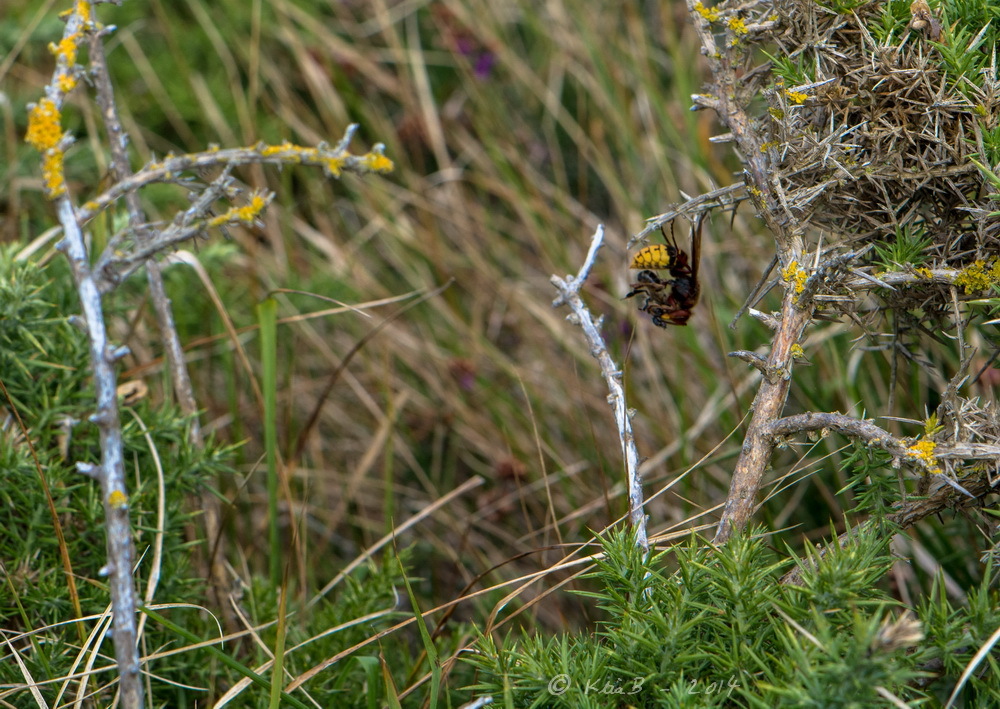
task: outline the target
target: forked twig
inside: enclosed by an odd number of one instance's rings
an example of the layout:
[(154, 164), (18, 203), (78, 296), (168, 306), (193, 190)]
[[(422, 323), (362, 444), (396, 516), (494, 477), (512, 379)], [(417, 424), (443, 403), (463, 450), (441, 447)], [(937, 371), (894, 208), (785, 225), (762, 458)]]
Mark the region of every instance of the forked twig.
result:
[(600, 331), (603, 317), (594, 321), (588, 308), (581, 298), (579, 292), (593, 267), (597, 254), (603, 243), (604, 226), (599, 224), (593, 236), (589, 251), (577, 276), (567, 276), (563, 278), (553, 275), (550, 280), (560, 293), (553, 303), (553, 308), (568, 304), (572, 311), (567, 319), (581, 327), (590, 347), (590, 352), (598, 361), (610, 392), (608, 399), (613, 408), (618, 429), (625, 463), (629, 502), (629, 519), (636, 533), (637, 544), (648, 551), (648, 543), (642, 486), (638, 470), (639, 460), (621, 380), (621, 371), (609, 354)]

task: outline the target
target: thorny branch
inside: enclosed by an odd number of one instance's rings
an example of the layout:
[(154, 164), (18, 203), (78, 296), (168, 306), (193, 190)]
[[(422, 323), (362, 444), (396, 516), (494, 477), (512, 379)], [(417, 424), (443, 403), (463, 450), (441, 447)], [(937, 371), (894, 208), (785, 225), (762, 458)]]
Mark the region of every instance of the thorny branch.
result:
[[(799, 112), (795, 108), (810, 98), (806, 91), (814, 91), (819, 106), (824, 100), (835, 106), (838, 96), (861, 92), (861, 84), (849, 83), (851, 90), (839, 85), (825, 69), (814, 84), (786, 90), (778, 79), (775, 90), (765, 89), (765, 96), (774, 99), (767, 116), (758, 121), (747, 112), (762, 85), (749, 79), (763, 69), (747, 67), (747, 39), (774, 28), (775, 5), (757, 2), (723, 2), (710, 8), (696, 0), (688, 0), (687, 6), (713, 78), (707, 93), (692, 96), (694, 110), (713, 109), (728, 132), (723, 138), (734, 143), (745, 165), (745, 191), (774, 238), (779, 278), (784, 294), (779, 315), (754, 314), (774, 329), (770, 352), (764, 356), (748, 352), (735, 353), (763, 374), (715, 540), (719, 544), (746, 526), (754, 511), (763, 476), (781, 432), (791, 432), (793, 426), (808, 427), (816, 423), (799, 418), (780, 419), (789, 393), (794, 356), (805, 329), (815, 316), (817, 303), (849, 299), (852, 291), (938, 284), (951, 286), (952, 301), (957, 304), (957, 289), (964, 279), (967, 291), (975, 278), (959, 269), (925, 268), (875, 276), (853, 267), (861, 253), (823, 258), (807, 269), (803, 242), (804, 220), (823, 212), (807, 209), (822, 195), (853, 207), (850, 233), (890, 232), (921, 203), (913, 191), (931, 179), (953, 179), (972, 170), (967, 160), (953, 164), (949, 152), (936, 164), (921, 164), (920, 175), (894, 167), (900, 160), (890, 160), (887, 169), (880, 172), (862, 158), (877, 151), (869, 145), (863, 151), (859, 141), (872, 139), (868, 114), (862, 111), (850, 121), (836, 122), (845, 112)], [(856, 197), (857, 186), (872, 182), (871, 193), (883, 197), (892, 219), (880, 226)], [(797, 139), (804, 154), (793, 167), (813, 177), (784, 186), (780, 162), (788, 159), (788, 144)], [(994, 447), (954, 445), (946, 455), (998, 460)], [(902, 155), (906, 149), (895, 137), (899, 133), (894, 122), (879, 134), (884, 155)], [(820, 140), (803, 128), (807, 120), (830, 115), (829, 137)], [(833, 18), (822, 37), (811, 35), (813, 45), (827, 47), (828, 62), (839, 56), (833, 42), (823, 43), (841, 25)], [(901, 186), (905, 199), (897, 199), (885, 188), (886, 181), (909, 179), (914, 181)], [(903, 73), (887, 60), (882, 73), (902, 80)], [(976, 227), (981, 253), (989, 242), (987, 229)], [(777, 141), (765, 143), (765, 125), (777, 126)], [(852, 422), (850, 435), (864, 437), (865, 425)], [(847, 168), (859, 164), (866, 168), (863, 182)], [(922, 58), (906, 76), (924, 77)], [(939, 248), (952, 257), (951, 240), (944, 234)], [(936, 132), (925, 138), (934, 149), (944, 144)], [(923, 102), (908, 101), (914, 112), (926, 112)], [(837, 213), (826, 216), (833, 226), (843, 221)], [(926, 133), (940, 124), (932, 121), (921, 125)], [(948, 194), (966, 195), (970, 190), (954, 188)], [(949, 206), (943, 213), (966, 214)], [(913, 206), (903, 215), (902, 202)], [(836, 179), (825, 178), (836, 167)], [(929, 85), (929, 96), (937, 96)], [(846, 419), (833, 422), (844, 426)]]
[(647, 223), (643, 230), (633, 236), (628, 243), (628, 248), (632, 248), (650, 234), (658, 230), (664, 225), (670, 223), (680, 216), (687, 216), (692, 223), (697, 219), (692, 215), (701, 214), (720, 207), (727, 208), (734, 208), (740, 202), (746, 199), (745, 195), (737, 194), (745, 191), (746, 185), (740, 182), (705, 193), (689, 199), (674, 209), (647, 219)]
[(884, 450), (898, 459), (918, 463), (927, 470), (934, 470), (940, 461), (987, 461), (995, 465), (1000, 461), (1000, 445), (965, 442), (940, 443), (935, 445), (931, 456), (916, 450), (912, 442), (894, 436), (887, 431), (869, 421), (835, 413), (804, 413), (777, 419), (766, 428), (772, 437), (784, 437), (811, 431), (835, 431), (844, 435), (864, 441), (867, 445)]
[[(771, 230), (777, 247), (780, 264), (786, 269), (803, 261), (803, 243), (800, 226), (794, 217), (783, 205), (770, 177), (772, 171), (768, 151), (762, 150), (762, 139), (754, 128), (741, 97), (740, 84), (736, 77), (736, 52), (732, 44), (720, 49), (701, 2), (688, 0), (688, 8), (713, 77), (710, 94), (694, 96), (696, 108), (713, 108), (731, 134), (746, 163), (745, 179), (748, 192), (759, 214)], [(799, 342), (813, 314), (812, 300), (799, 298), (793, 282), (786, 285), (782, 306), (782, 314), (764, 369), (770, 375), (763, 378), (753, 404), (753, 413), (733, 475), (730, 489), (715, 538), (716, 543), (725, 542), (733, 532), (744, 528), (753, 514), (764, 473), (774, 449), (774, 439), (767, 434), (766, 426), (781, 415), (789, 390), (794, 346)]]
[(614, 410), (625, 462), (629, 501), (629, 513), (630, 521), (636, 532), (637, 544), (648, 551), (648, 541), (642, 487), (638, 469), (639, 461), (621, 379), (621, 371), (608, 352), (601, 334), (601, 318), (595, 323), (589, 310), (580, 297), (579, 292), (590, 273), (604, 239), (604, 226), (599, 224), (592, 238), (592, 242), (584, 263), (577, 276), (560, 277), (553, 275), (550, 280), (560, 293), (553, 303), (553, 308), (568, 304), (572, 312), (567, 318), (572, 322), (581, 326), (590, 347), (590, 352), (598, 361), (610, 392), (608, 399)]

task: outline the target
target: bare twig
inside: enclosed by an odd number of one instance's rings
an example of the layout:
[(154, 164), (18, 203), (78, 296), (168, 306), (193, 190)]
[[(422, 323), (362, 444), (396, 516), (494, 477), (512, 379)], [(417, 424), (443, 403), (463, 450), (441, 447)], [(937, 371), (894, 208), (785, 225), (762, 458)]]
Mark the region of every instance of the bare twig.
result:
[(97, 409), (91, 419), (98, 426), (101, 451), (101, 465), (78, 463), (79, 471), (99, 480), (105, 515), (107, 563), (104, 569), (108, 576), (113, 614), (113, 641), (119, 674), (121, 706), (127, 709), (140, 709), (144, 702), (137, 644), (136, 595), (132, 575), (134, 557), (129, 516), (129, 499), (124, 475), (123, 444), (118, 411), (115, 363), (128, 352), (124, 347), (113, 348), (109, 342), (99, 288), (90, 267), (89, 257), (76, 212), (68, 194), (63, 167), (64, 152), (74, 139), (61, 129), (60, 111), (67, 94), (79, 82), (82, 71), (75, 61), (81, 39), (98, 31), (89, 3), (79, 3), (66, 18), (66, 27), (56, 55), (56, 69), (41, 101), (31, 107), (27, 140), (43, 154), (42, 169), (48, 196), (54, 201), (63, 236), (59, 246), (70, 262), (86, 324)]
[(844, 288), (852, 290), (869, 290), (874, 287), (880, 287), (894, 289), (900, 286), (911, 286), (937, 284), (942, 285), (952, 285), (957, 277), (961, 274), (960, 270), (952, 268), (937, 268), (933, 269), (923, 269), (919, 272), (901, 271), (880, 274), (877, 279), (866, 274), (856, 273), (859, 278), (848, 280), (841, 284)]
[(638, 468), (638, 457), (621, 380), (621, 371), (609, 354), (600, 331), (602, 318), (595, 323), (589, 310), (580, 297), (579, 291), (588, 277), (604, 239), (604, 227), (600, 224), (595, 231), (589, 251), (578, 275), (563, 278), (553, 275), (550, 280), (560, 293), (553, 303), (553, 308), (568, 304), (572, 312), (566, 319), (581, 326), (590, 348), (590, 352), (598, 361), (610, 392), (608, 399), (614, 410), (625, 462), (630, 511), (630, 521), (635, 530), (638, 545), (648, 551), (648, 541), (642, 488)]
[(765, 373), (767, 360), (762, 356), (754, 352), (743, 350), (739, 350), (728, 353), (729, 357), (740, 359), (752, 366), (762, 373)]
[(108, 573), (114, 619), (113, 639), (120, 677), (121, 705), (130, 709), (143, 707), (143, 689), (140, 681), (136, 618), (136, 597), (132, 576), (134, 555), (128, 509), (128, 496), (124, 473), (123, 446), (117, 401), (115, 363), (128, 352), (123, 348), (112, 348), (108, 340), (100, 294), (90, 269), (87, 251), (69, 199), (65, 196), (58, 198), (57, 207), (65, 237), (59, 246), (70, 261), (87, 327), (94, 380), (96, 407), (92, 420), (99, 428), (102, 462), (96, 470), (86, 464), (78, 464), (80, 471), (100, 481), (104, 505), (108, 563), (105, 569)]
[(935, 444), (932, 457), (918, 454), (910, 440), (896, 437), (869, 421), (835, 413), (804, 413), (778, 419), (767, 427), (771, 436), (788, 436), (803, 432), (829, 430), (862, 440), (869, 445), (884, 450), (898, 458), (920, 463), (926, 468), (933, 468), (939, 461), (988, 461), (1000, 467), (1000, 445), (956, 441)]
[(628, 248), (632, 248), (650, 234), (660, 229), (660, 227), (671, 222), (679, 216), (687, 216), (693, 223), (695, 214), (701, 214), (723, 206), (734, 206), (747, 197), (737, 194), (745, 191), (746, 185), (740, 182), (699, 195), (688, 200), (674, 209), (647, 219), (647, 225), (629, 240)]
[[(174, 385), (174, 389), (183, 413), (190, 418), (189, 428), (192, 441), (197, 445), (201, 445), (201, 433), (197, 415), (197, 406), (174, 320), (170, 302), (165, 291), (161, 270), (157, 262), (151, 260), (146, 263), (147, 278), (151, 296)], [(129, 179), (133, 173), (128, 159), (127, 146), (129, 139), (121, 124), (106, 59), (103, 40), (105, 29), (91, 34), (90, 49), (91, 75), (97, 91), (96, 96), (108, 137), (108, 142), (112, 158), (110, 173), (116, 183)], [(124, 195), (130, 227), (136, 234), (138, 241), (148, 240), (152, 235), (143, 227), (146, 220), (137, 192), (133, 191)]]

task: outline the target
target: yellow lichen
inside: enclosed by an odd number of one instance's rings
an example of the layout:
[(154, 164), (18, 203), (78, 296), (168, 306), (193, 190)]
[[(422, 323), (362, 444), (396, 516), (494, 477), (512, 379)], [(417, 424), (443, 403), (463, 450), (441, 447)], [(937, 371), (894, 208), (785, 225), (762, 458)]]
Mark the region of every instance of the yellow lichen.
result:
[(325, 168), (334, 176), (339, 178), (342, 173), (342, 167), (345, 161), (341, 158), (330, 158), (325, 161)]
[(917, 442), (907, 448), (908, 454), (919, 460), (925, 465), (929, 472), (937, 474), (941, 473), (942, 471), (934, 455), (936, 447), (936, 442), (925, 439)]
[(804, 291), (805, 285), (808, 275), (806, 271), (800, 267), (797, 261), (791, 261), (782, 271), (782, 278), (788, 283), (792, 285), (795, 294), (798, 295)]
[(58, 80), (58, 88), (63, 94), (71, 92), (75, 88), (78, 83), (76, 77), (69, 73), (64, 73), (59, 75)]
[(394, 168), (394, 163), (380, 152), (373, 151), (366, 154), (362, 159), (363, 164), (370, 170), (377, 173), (384, 173), (391, 172)]
[(77, 14), (85, 25), (89, 25), (93, 23), (92, 4), (89, 0), (78, 0), (75, 4), (74, 8), (59, 13), (58, 16), (61, 20), (65, 21), (75, 13)]
[(710, 23), (718, 21), (721, 17), (721, 13), (714, 9), (706, 8), (700, 0), (694, 4), (694, 10)]
[(88, 0), (78, 0), (75, 6), (75, 10), (80, 17), (84, 24), (88, 25), (92, 23), (93, 19), (91, 2)]
[(730, 30), (736, 35), (740, 36), (748, 34), (749, 31), (744, 20), (737, 17), (733, 17), (728, 20), (727, 24)]
[(785, 112), (778, 108), (769, 108), (768, 113), (776, 120), (782, 120), (785, 116)]
[(267, 205), (267, 201), (261, 194), (255, 194), (247, 205), (240, 207), (232, 207), (223, 214), (217, 216), (208, 221), (207, 226), (212, 227), (219, 226), (226, 223), (239, 221), (248, 224), (252, 224)]
[(914, 267), (914, 272), (918, 275), (929, 280), (933, 279), (933, 273), (930, 268), (924, 267)]
[(287, 141), (279, 145), (264, 145), (258, 148), (258, 152), (265, 157), (288, 151), (293, 151), (297, 146)]
[(340, 154), (334, 157), (330, 157), (331, 150), (298, 146), (286, 141), (279, 145), (258, 144), (252, 149), (265, 157), (277, 157), (284, 162), (293, 163), (304, 163), (321, 165), (330, 174), (335, 177), (340, 177), (349, 159), (357, 159), (353, 165), (359, 166), (373, 172), (381, 173), (390, 172), (395, 168), (393, 162), (382, 153), (382, 146), (378, 145), (370, 152), (356, 158), (347, 154)]
[(58, 145), (63, 135), (61, 127), (61, 115), (59, 109), (51, 99), (43, 98), (31, 110), (29, 114), (28, 128), (24, 139), (37, 150), (43, 152)]
[(115, 509), (123, 509), (127, 507), (128, 503), (128, 498), (126, 494), (119, 490), (113, 490), (108, 496), (108, 502), (109, 506)]
[(805, 102), (809, 97), (807, 94), (800, 92), (793, 91), (787, 88), (784, 93), (789, 100), (796, 104), (801, 104)]
[(62, 38), (58, 44), (50, 43), (49, 48), (50, 52), (58, 58), (64, 58), (68, 67), (75, 65), (80, 41), (83, 37), (83, 33), (78, 32)]
[(47, 196), (51, 199), (58, 197), (65, 193), (66, 189), (64, 170), (64, 154), (61, 150), (53, 148), (47, 151), (43, 157), (42, 166), (42, 174)]
[(770, 141), (763, 143), (760, 147), (760, 151), (763, 153), (773, 148), (776, 148), (780, 146), (780, 141)]
[(955, 278), (954, 282), (956, 286), (963, 287), (966, 294), (982, 291), (997, 283), (997, 275), (1000, 271), (997, 260), (993, 262), (988, 271), (983, 260), (978, 260), (961, 271)]

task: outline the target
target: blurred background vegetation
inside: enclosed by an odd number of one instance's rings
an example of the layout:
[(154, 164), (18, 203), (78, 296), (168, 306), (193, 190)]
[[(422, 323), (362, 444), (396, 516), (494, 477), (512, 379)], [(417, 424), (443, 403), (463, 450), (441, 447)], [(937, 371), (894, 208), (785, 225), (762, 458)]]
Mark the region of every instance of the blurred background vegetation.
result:
[[(702, 301), (687, 328), (657, 329), (628, 302), (627, 240), (651, 218), (685, 198), (739, 181), (739, 163), (727, 146), (708, 142), (720, 130), (712, 114), (687, 110), (706, 77), (683, 3), (653, 2), (486, 1), (132, 1), (119, 8), (100, 6), (100, 20), (117, 27), (106, 46), (136, 166), (164, 154), (257, 143), (338, 141), (348, 123), (360, 123), (356, 153), (380, 141), (397, 167), (389, 177), (326, 179), (318, 171), (253, 167), (235, 173), (248, 185), (278, 193), (260, 229), (236, 229), (192, 245), (207, 273), (172, 265), (166, 274), (205, 426), (227, 450), (230, 468), (198, 468), (222, 497), (232, 572), (246, 583), (257, 623), (274, 617), (277, 591), (253, 586), (268, 567), (262, 419), (225, 324), (230, 320), (258, 370), (255, 305), (274, 290), (279, 303), (279, 446), (287, 455), (315, 407), (320, 411), (280, 512), (288, 546), (289, 587), (296, 598), (309, 598), (383, 535), (476, 475), (486, 483), (438, 509), (397, 539), (423, 610), (454, 600), (465, 587), (498, 589), (461, 605), (452, 620), (483, 622), (506, 592), (500, 585), (549, 565), (627, 511), (619, 444), (603, 382), (578, 330), (553, 308), (549, 275), (577, 272), (598, 222), (608, 227), (608, 242), (584, 291), (624, 375), (644, 472), (652, 536), (710, 525), (726, 492), (758, 374), (726, 353), (766, 345), (768, 332), (749, 318), (727, 326), (769, 264), (774, 248), (749, 206), (716, 214), (703, 235)], [(60, 3), (7, 0), (0, 23), (0, 164), (0, 240), (22, 246), (46, 234), (31, 259), (53, 261), (52, 208), (42, 195), (37, 156), (23, 142), (28, 103), (39, 98), (55, 61), (47, 47), (61, 35)], [(812, 366), (798, 368), (788, 411), (870, 412), (921, 420), (934, 406), (944, 380), (931, 367), (894, 369), (888, 355), (855, 346), (853, 325), (846, 321), (814, 327), (804, 346)], [(848, 500), (838, 439), (776, 455), (769, 499), (758, 518), (795, 549), (843, 530)], [(171, 397), (143, 278), (135, 278), (110, 298), (114, 338), (131, 348), (121, 380), (142, 379), (149, 388), (149, 411)], [(917, 562), (894, 580), (915, 594), (942, 565), (958, 589), (979, 578), (973, 523), (956, 518), (910, 534)], [(108, 160), (94, 106), (84, 86), (69, 98), (63, 125), (78, 137), (66, 160), (71, 193), (82, 201), (102, 191)], [(588, 602), (560, 592), (528, 607), (517, 623), (548, 630), (582, 626), (594, 618)], [(165, 187), (143, 194), (150, 216), (167, 219), (186, 203), (183, 192)], [(122, 225), (125, 211), (104, 215), (90, 227), (98, 244)], [(931, 348), (923, 355), (946, 371), (958, 366), (952, 347)], [(557, 573), (516, 597), (525, 604), (566, 575)], [(923, 426), (883, 420), (892, 431), (916, 436)], [(471, 637), (456, 623), (451, 644), (457, 647)], [(395, 311), (444, 286), (444, 290), (397, 315)], [(389, 598), (393, 572), (373, 597)], [(342, 365), (331, 396), (319, 395)], [(338, 302), (365, 309), (327, 312)], [(416, 633), (402, 632), (416, 653)], [(773, 293), (758, 308), (777, 307)], [(68, 278), (58, 266), (48, 279)]]

